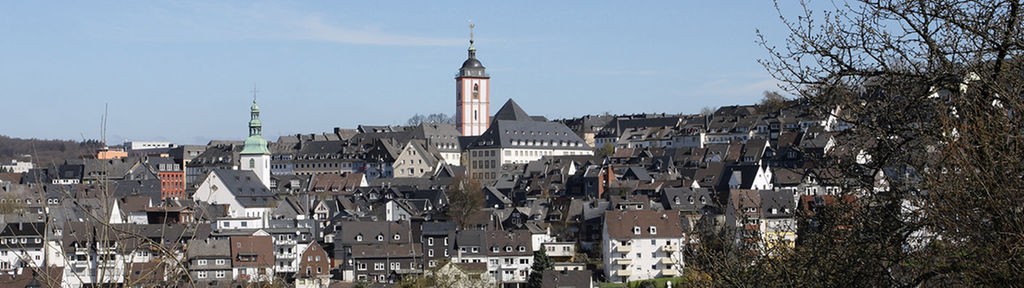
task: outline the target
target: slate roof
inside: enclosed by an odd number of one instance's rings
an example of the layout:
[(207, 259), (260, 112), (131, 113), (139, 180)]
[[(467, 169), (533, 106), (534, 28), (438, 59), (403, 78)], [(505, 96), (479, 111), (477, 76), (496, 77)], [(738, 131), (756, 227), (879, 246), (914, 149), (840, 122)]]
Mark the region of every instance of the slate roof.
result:
[(225, 186), (224, 188), (229, 190), (236, 198), (239, 204), (247, 208), (262, 207), (267, 207), (269, 208), (276, 207), (276, 195), (267, 188), (253, 171), (245, 170), (227, 170), (222, 169), (213, 171), (210, 173), (216, 173)]
[(763, 218), (789, 218), (796, 214), (796, 200), (793, 192), (784, 190), (775, 191), (771, 190), (760, 190), (760, 204)]
[(514, 100), (510, 99), (497, 111), (492, 119), (493, 121), (501, 120), (524, 121), (534, 121)]
[(542, 272), (542, 283), (541, 287), (549, 287), (564, 288), (573, 287), (577, 288), (586, 287), (591, 287), (591, 276), (592, 272), (587, 270), (564, 270), (560, 271), (550, 270), (546, 270)]
[(496, 120), (491, 124), (490, 128), (481, 135), (469, 143), (468, 149), (497, 148), (519, 148), (542, 149), (589, 150), (591, 149), (581, 138), (563, 124), (555, 122), (551, 122), (504, 120)]

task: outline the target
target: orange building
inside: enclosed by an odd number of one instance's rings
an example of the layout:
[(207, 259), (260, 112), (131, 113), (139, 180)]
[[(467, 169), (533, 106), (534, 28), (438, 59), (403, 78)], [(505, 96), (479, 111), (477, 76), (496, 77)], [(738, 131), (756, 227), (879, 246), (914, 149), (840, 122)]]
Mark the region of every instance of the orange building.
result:
[(112, 150), (108, 149), (103, 149), (98, 151), (96, 158), (102, 160), (118, 159), (125, 158), (129, 155), (127, 152), (121, 149)]
[(158, 176), (161, 181), (161, 199), (167, 199), (171, 198), (178, 199), (185, 199), (185, 192), (184, 171), (158, 171)]

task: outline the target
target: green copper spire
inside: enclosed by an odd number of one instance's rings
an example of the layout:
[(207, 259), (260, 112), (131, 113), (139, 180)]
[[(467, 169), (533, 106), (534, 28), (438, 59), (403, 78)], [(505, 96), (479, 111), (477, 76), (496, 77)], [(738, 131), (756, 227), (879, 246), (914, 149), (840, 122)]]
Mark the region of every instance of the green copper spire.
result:
[(254, 98), (251, 108), (251, 119), (249, 122), (249, 137), (246, 138), (244, 148), (239, 154), (262, 154), (267, 155), (271, 154), (267, 146), (267, 141), (261, 136), (262, 125), (259, 116), (259, 108)]

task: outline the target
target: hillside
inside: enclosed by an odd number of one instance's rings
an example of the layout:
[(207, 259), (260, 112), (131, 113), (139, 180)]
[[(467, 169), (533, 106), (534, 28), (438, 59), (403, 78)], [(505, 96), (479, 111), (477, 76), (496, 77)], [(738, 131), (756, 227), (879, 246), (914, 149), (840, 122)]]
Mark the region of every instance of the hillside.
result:
[(0, 135), (0, 163), (8, 163), (13, 159), (24, 161), (32, 160), (38, 167), (62, 163), (66, 159), (83, 157), (81, 156), (91, 155), (102, 146), (100, 142), (96, 140), (88, 140), (81, 142), (66, 140), (21, 139)]

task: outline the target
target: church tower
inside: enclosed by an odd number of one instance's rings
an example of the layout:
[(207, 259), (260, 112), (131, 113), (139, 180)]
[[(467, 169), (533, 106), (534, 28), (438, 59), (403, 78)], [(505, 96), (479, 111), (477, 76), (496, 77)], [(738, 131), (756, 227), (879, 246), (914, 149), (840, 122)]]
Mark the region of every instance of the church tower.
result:
[(456, 112), (455, 117), (457, 129), (462, 136), (477, 136), (483, 133), (489, 126), (489, 76), (481, 62), (476, 57), (476, 50), (474, 46), (473, 31), (474, 25), (470, 23), (470, 42), (468, 50), (468, 59), (464, 61), (456, 78)]
[(243, 150), (239, 153), (241, 170), (248, 170), (253, 171), (264, 185), (269, 189), (270, 185), (270, 164), (271, 154), (268, 148), (268, 143), (261, 135), (262, 126), (259, 118), (260, 110), (254, 98), (251, 108), (251, 118), (249, 122), (249, 137), (246, 138)]

